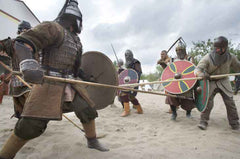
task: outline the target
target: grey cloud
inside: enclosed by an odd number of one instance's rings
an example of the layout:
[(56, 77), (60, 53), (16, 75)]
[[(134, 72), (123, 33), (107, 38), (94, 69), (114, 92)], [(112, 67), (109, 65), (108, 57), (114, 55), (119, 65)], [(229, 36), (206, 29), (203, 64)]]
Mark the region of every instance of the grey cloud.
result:
[[(188, 47), (192, 47), (192, 41), (206, 40), (209, 38), (214, 38), (215, 36), (222, 35), (234, 40), (239, 40), (239, 36), (240, 22), (239, 10), (240, 10), (239, 2), (236, 0), (225, 1), (221, 0), (206, 1), (208, 0), (198, 1), (187, 1), (190, 2), (176, 0), (166, 1), (161, 1), (153, 0), (151, 1), (141, 1), (137, 3), (132, 2), (130, 11), (126, 21), (113, 24), (102, 23), (97, 25), (92, 31), (94, 39), (102, 43), (108, 44), (106, 43), (110, 41), (114, 42), (119, 48), (119, 50), (123, 50), (127, 48), (131, 48), (136, 51), (137, 56), (142, 62), (143, 65), (155, 65), (156, 61), (159, 57), (160, 50), (167, 49), (178, 37), (182, 36), (187, 43)], [(121, 0), (114, 3), (116, 8), (120, 11), (124, 9), (125, 3), (121, 3)], [(174, 57), (175, 55), (174, 47), (169, 54)], [(171, 33), (174, 37), (171, 37)]]
[[(166, 49), (166, 51), (178, 37), (182, 36), (190, 49), (193, 41), (207, 40), (209, 38), (213, 39), (216, 36), (223, 35), (233, 40), (233, 43), (239, 43), (240, 37), (239, 31), (240, 29), (240, 18), (239, 13), (240, 9), (239, 0), (203, 0), (199, 1), (195, 0), (134, 0), (130, 1), (126, 0), (102, 0), (103, 4), (94, 0), (79, 0), (79, 6), (83, 14), (83, 31), (80, 36), (82, 40), (84, 49), (85, 51), (92, 50), (98, 50), (104, 52), (113, 60), (115, 60), (110, 44), (113, 43), (117, 53), (120, 58), (123, 58), (123, 54), (126, 49), (131, 49), (135, 52), (135, 57), (141, 61), (144, 69), (145, 66), (155, 65), (161, 50)], [(124, 21), (113, 23), (100, 23), (99, 19), (101, 19), (101, 12), (104, 8), (104, 2), (111, 7), (109, 13), (113, 16), (117, 15), (118, 16), (124, 13), (129, 13)], [(174, 47), (169, 54), (171, 56), (175, 56)], [(54, 14), (58, 13), (56, 10)], [(144, 71), (150, 71), (145, 69)], [(49, 12), (54, 12), (50, 10)]]
[(131, 13), (128, 18), (124, 22), (113, 24), (100, 24), (93, 29), (95, 36), (97, 40), (119, 39), (124, 38), (128, 36), (143, 36), (147, 38), (150, 37), (154, 37), (163, 35), (168, 33), (170, 27), (171, 18), (174, 13), (172, 10), (176, 10), (180, 2), (176, 1), (174, 1), (178, 3), (163, 3), (160, 1), (153, 1), (150, 3), (145, 2), (139, 3), (135, 6), (132, 7), (130, 13)]
[(199, 1), (194, 1), (193, 6), (196, 6), (187, 9), (189, 10), (185, 13), (185, 17), (182, 17), (185, 23), (182, 26), (182, 30), (181, 28), (180, 34), (184, 35), (188, 41), (207, 40), (205, 39), (216, 37), (214, 36), (224, 35), (230, 38), (233, 34), (231, 33), (238, 33), (240, 28), (240, 19), (239, 12), (240, 8), (239, 3), (238, 1), (233, 0), (231, 1), (204, 1), (204, 3)]

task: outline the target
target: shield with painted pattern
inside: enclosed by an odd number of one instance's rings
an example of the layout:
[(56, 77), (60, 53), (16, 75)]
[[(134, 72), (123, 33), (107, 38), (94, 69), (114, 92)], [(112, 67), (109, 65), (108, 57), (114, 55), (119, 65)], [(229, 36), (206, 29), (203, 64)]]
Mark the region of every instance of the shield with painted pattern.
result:
[(196, 85), (198, 86), (196, 87), (194, 92), (195, 94), (195, 104), (197, 109), (201, 112), (203, 112), (205, 110), (208, 103), (209, 95), (209, 81), (207, 80), (199, 80)]
[[(92, 77), (96, 83), (112, 85), (118, 86), (118, 78), (116, 70), (112, 62), (107, 56), (100, 52), (94, 51), (91, 51), (87, 52), (82, 55), (82, 59), (81, 68), (85, 74)], [(113, 103), (116, 95), (116, 89), (114, 88), (98, 87), (94, 86), (86, 85), (86, 89), (91, 100), (95, 103), (95, 107), (97, 110), (102, 109)]]
[[(129, 84), (133, 84), (138, 83), (139, 79), (138, 75), (136, 71), (132, 69), (126, 69), (124, 70), (120, 73), (118, 77), (119, 83), (119, 85)], [(125, 90), (122, 92), (131, 92), (126, 90)], [(131, 88), (130, 86), (129, 88)]]
[(183, 79), (182, 81), (169, 82), (163, 83), (163, 86), (168, 93), (175, 94), (180, 94), (184, 93), (188, 91), (194, 86), (197, 81), (198, 80), (188, 80), (184, 81), (184, 77), (185, 78), (192, 78), (196, 77), (194, 73), (195, 65), (192, 63), (188, 61), (182, 60), (178, 61), (176, 61), (168, 65), (164, 70), (161, 77), (161, 80), (164, 81), (172, 80), (177, 79)]
[(119, 85), (130, 84), (138, 83), (138, 75), (136, 71), (132, 69), (126, 69), (120, 73), (119, 76)]

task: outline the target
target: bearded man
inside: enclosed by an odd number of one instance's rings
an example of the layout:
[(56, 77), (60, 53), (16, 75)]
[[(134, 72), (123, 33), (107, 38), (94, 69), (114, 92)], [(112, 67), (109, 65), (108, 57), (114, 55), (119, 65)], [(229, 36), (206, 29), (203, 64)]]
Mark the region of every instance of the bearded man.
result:
[[(122, 102), (124, 106), (124, 110), (122, 114), (120, 115), (123, 117), (130, 115), (130, 107), (129, 102), (131, 102), (136, 109), (138, 114), (143, 114), (143, 111), (141, 106), (139, 102), (136, 97), (137, 93), (138, 92), (133, 91), (129, 92), (121, 91), (120, 96), (120, 98), (121, 104)], [(125, 61), (126, 59), (125, 67), (128, 69), (132, 69), (136, 71), (138, 75), (138, 83), (140, 79), (142, 73), (141, 64), (138, 60), (133, 57), (133, 54), (131, 50), (126, 50), (125, 53)], [(138, 89), (138, 87), (136, 87), (133, 89)]]
[[(170, 105), (172, 113), (171, 120), (175, 121), (177, 117), (177, 109), (179, 105), (180, 107), (186, 111), (186, 116), (187, 118), (191, 118), (191, 111), (195, 106), (195, 102), (194, 104), (193, 100), (177, 98), (178, 97), (172, 97), (168, 96), (166, 97), (166, 101), (165, 103)], [(177, 47), (176, 48), (177, 58), (173, 60), (175, 61), (184, 60), (190, 61), (193, 61), (191, 56), (188, 56), (186, 52), (186, 45), (184, 44), (180, 41)], [(192, 89), (182, 94), (184, 96), (188, 98), (193, 98), (193, 91)]]

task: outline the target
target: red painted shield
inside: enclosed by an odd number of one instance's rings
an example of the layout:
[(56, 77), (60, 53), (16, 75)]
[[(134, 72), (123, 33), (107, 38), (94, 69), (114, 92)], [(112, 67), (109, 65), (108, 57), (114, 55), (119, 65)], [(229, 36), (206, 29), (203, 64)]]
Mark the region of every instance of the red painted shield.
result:
[(136, 71), (132, 69), (127, 69), (123, 71), (119, 74), (119, 85), (127, 84), (131, 84), (138, 83), (138, 75)]
[[(176, 74), (178, 75), (178, 79), (192, 78), (196, 77), (194, 74), (195, 65), (192, 63), (191, 62), (182, 60), (183, 61), (176, 61), (168, 65), (164, 70), (162, 74), (161, 79), (163, 81), (173, 80), (176, 79)], [(186, 92), (192, 88), (195, 84), (198, 81), (196, 80), (185, 80), (187, 81), (182, 80), (184, 81), (169, 82), (163, 83), (163, 85), (166, 91), (173, 94), (181, 94)]]

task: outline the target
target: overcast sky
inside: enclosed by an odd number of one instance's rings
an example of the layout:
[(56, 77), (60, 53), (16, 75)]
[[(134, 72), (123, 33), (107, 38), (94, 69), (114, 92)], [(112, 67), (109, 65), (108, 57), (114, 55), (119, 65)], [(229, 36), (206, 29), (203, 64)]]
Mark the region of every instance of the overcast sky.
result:
[[(135, 58), (139, 60), (142, 64), (143, 69), (143, 73), (155, 72), (156, 62), (160, 57), (160, 53), (163, 49), (168, 50), (169, 48), (177, 38), (182, 37), (187, 44), (188, 49), (192, 47), (192, 42), (200, 41), (214, 38), (221, 35), (225, 36), (229, 39), (236, 45), (240, 42), (240, 0), (130, 0), (78, 0), (80, 9), (83, 15), (83, 30), (80, 36), (83, 46), (84, 52), (94, 50), (103, 52), (112, 60), (116, 60), (111, 47), (112, 42), (118, 57), (124, 60), (124, 53), (126, 49), (132, 50)], [(43, 0), (39, 1), (33, 0), (23, 0), (37, 17), (42, 21), (47, 21), (55, 19), (66, 0)], [(173, 58), (175, 55), (175, 47), (169, 53)]]

